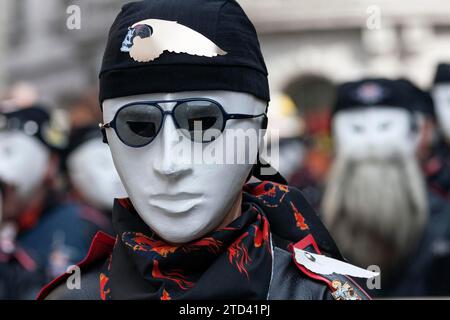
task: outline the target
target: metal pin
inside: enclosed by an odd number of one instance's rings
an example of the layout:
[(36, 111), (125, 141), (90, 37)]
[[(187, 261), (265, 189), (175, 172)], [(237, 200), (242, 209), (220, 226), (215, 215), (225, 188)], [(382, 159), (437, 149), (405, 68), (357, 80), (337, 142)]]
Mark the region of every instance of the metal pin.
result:
[(313, 262), (317, 260), (309, 253), (307, 251), (305, 254), (306, 258)]

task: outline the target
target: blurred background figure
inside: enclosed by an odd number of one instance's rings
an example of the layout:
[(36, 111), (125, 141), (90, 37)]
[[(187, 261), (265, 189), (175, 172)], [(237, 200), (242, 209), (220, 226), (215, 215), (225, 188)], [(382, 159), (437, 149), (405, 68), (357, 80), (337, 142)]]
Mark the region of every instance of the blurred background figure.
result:
[(269, 149), (269, 156), (272, 152), (279, 152), (279, 165), (278, 170), (288, 181), (299, 168), (302, 164), (304, 158), (305, 146), (302, 137), (304, 129), (304, 123), (302, 119), (299, 115), (295, 104), (291, 98), (285, 94), (281, 94), (271, 98), (268, 114), (269, 121), (267, 131), (269, 135), (268, 142), (278, 142), (278, 151)]
[[(303, 125), (302, 139), (304, 148), (303, 157), (298, 159), (298, 163), (297, 168), (288, 179), (289, 184), (303, 191), (307, 199), (315, 209), (319, 212), (320, 202), (324, 191), (326, 180), (332, 160), (332, 150), (330, 132), (331, 94), (334, 94), (334, 89), (329, 86), (322, 84), (329, 89), (324, 92), (311, 93), (315, 91), (320, 91), (320, 85), (315, 88), (315, 81), (324, 81), (321, 79), (310, 80), (305, 84), (298, 84), (297, 91), (292, 91), (292, 94), (296, 95), (299, 102), (297, 106), (299, 116), (296, 117)], [(306, 101), (304, 96), (308, 97)], [(311, 83), (309, 81), (314, 84), (310, 87)]]
[[(428, 206), (445, 212), (447, 204), (440, 205), (443, 196), (449, 199), (450, 173), (450, 153), (449, 104), (450, 80), (448, 67), (441, 66), (435, 76), (437, 63), (450, 60), (450, 5), (448, 0), (428, 0), (425, 7), (422, 0), (338, 0), (238, 0), (255, 25), (269, 73), (272, 103), (282, 107), (272, 106), (269, 125), (280, 130), (280, 171), (292, 185), (301, 188), (313, 206), (319, 210), (333, 158), (330, 119), (337, 84), (367, 78), (408, 78), (422, 89), (417, 91), (417, 98), (402, 110), (409, 109), (412, 125), (409, 142), (418, 162), (425, 173), (428, 187)], [(0, 5), (0, 92), (3, 114), (41, 102), (54, 115), (67, 115), (63, 128), (70, 137), (68, 147), (62, 154), (60, 168), (55, 162), (60, 152), (50, 151), (52, 183), (42, 184), (51, 190), (58, 203), (70, 204), (75, 211), (97, 213), (90, 216), (92, 221), (103, 222), (92, 217), (107, 217), (106, 194), (111, 192), (114, 174), (109, 175), (101, 156), (93, 155), (102, 153), (93, 125), (101, 120), (97, 94), (89, 85), (96, 87), (98, 72), (106, 40), (107, 29), (126, 0), (88, 0), (78, 1), (44, 0), (1, 0)], [(422, 252), (432, 252), (434, 261), (440, 261), (441, 269), (449, 268), (446, 259), (449, 248), (444, 241), (430, 241), (436, 244), (433, 248)], [(73, 18), (67, 9), (74, 4), (80, 8), (80, 28), (68, 28), (68, 21)], [(56, 251), (53, 266), (55, 271), (63, 268), (67, 259)], [(442, 222), (429, 239), (442, 238), (446, 224)], [(13, 239), (17, 228), (6, 228), (0, 239)], [(431, 87), (436, 109), (434, 116), (428, 95), (421, 90)], [(378, 222), (387, 230), (377, 230), (378, 234), (393, 234), (391, 224)], [(427, 228), (437, 219), (436, 209), (427, 209), (430, 213)], [(423, 203), (423, 192), (416, 187), (418, 205)], [(398, 124), (392, 123), (393, 127), (404, 126), (405, 116), (398, 116)], [(385, 173), (374, 178), (373, 184), (381, 185)], [(420, 277), (410, 282), (420, 288), (424, 284)], [(405, 177), (417, 174), (411, 163)], [(436, 280), (448, 288), (450, 282), (441, 277)], [(88, 234), (79, 231), (77, 235), (82, 243)], [(408, 193), (402, 183), (403, 189), (396, 190), (397, 196)], [(346, 191), (348, 201), (360, 199)], [(337, 155), (345, 148), (345, 144), (338, 143)], [(367, 152), (368, 148), (363, 142), (360, 153)], [(347, 233), (348, 240), (356, 239), (351, 231)], [(0, 288), (6, 278), (0, 272)], [(108, 229), (101, 223), (93, 229)], [(90, 179), (94, 182), (87, 187), (82, 185)], [(390, 140), (386, 144), (387, 151), (394, 142)], [(403, 178), (423, 181), (423, 177)], [(103, 195), (90, 189), (104, 190)], [(28, 182), (38, 173), (33, 171)], [(376, 114), (373, 122), (381, 121)], [(388, 172), (398, 172), (393, 166)], [(393, 181), (395, 173), (388, 173)], [(44, 235), (42, 243), (49, 242)], [(442, 275), (437, 267), (435, 274)], [(88, 178), (98, 174), (100, 178)], [(398, 219), (406, 219), (403, 214)]]
[(0, 260), (0, 299), (33, 299), (42, 285), (55, 276), (66, 271), (67, 267), (79, 261), (86, 255), (92, 238), (100, 227), (85, 215), (78, 205), (65, 202), (61, 190), (59, 171), (60, 152), (67, 142), (65, 134), (56, 124), (55, 120), (44, 107), (24, 104), (14, 108), (12, 102), (26, 99), (8, 99), (5, 104), (0, 104)]
[[(70, 126), (69, 142), (63, 153), (63, 160), (62, 167), (66, 177), (68, 198), (82, 206), (86, 212), (92, 212), (91, 217), (96, 220), (101, 229), (106, 232), (111, 233), (111, 214), (114, 198), (121, 198), (126, 197), (126, 193), (114, 166), (113, 160), (108, 146), (103, 142), (103, 138), (98, 125), (101, 121), (101, 114), (97, 99), (97, 92), (93, 89), (87, 89), (83, 92), (72, 97), (66, 97), (67, 109)], [(96, 210), (99, 214), (94, 214)]]
[(450, 268), (437, 273), (439, 264), (449, 253), (439, 249), (450, 241), (450, 206), (443, 200), (428, 190), (420, 165), (419, 149), (429, 149), (431, 141), (424, 138), (424, 120), (432, 107), (429, 96), (407, 80), (367, 79), (341, 85), (338, 89), (332, 124), (336, 150), (335, 159), (322, 204), (323, 219), (343, 253), (351, 262), (366, 267), (377, 264), (381, 270), (381, 290), (373, 290), (373, 296), (420, 296), (449, 294), (450, 290), (448, 283)]
[(436, 144), (432, 155), (428, 160), (426, 167), (427, 178), (431, 188), (436, 192), (450, 201), (450, 64), (439, 64), (437, 70), (432, 92), (436, 110), (436, 115), (438, 127), (438, 135)]
[(90, 126), (85, 126), (71, 130), (69, 147), (65, 150), (65, 168), (68, 180), (68, 186), (69, 196), (71, 200), (100, 211), (102, 214), (95, 217), (99, 219), (97, 224), (106, 232), (111, 232), (111, 215), (114, 199), (126, 197), (125, 192), (114, 166), (113, 160), (108, 146), (103, 141), (98, 125), (93, 124)]
[(46, 232), (38, 226), (40, 218), (53, 209), (55, 200), (53, 190), (57, 178), (58, 158), (55, 147), (60, 146), (61, 140), (59, 133), (55, 133), (49, 125), (49, 114), (40, 107), (34, 106), (29, 107), (23, 106), (14, 112), (11, 102), (17, 99), (10, 99), (4, 107), (8, 111), (0, 113), (0, 184), (1, 188), (0, 217), (0, 244), (1, 270), (0, 297), (5, 298), (19, 298), (28, 290), (30, 285), (39, 286), (43, 280), (43, 266), (45, 259), (41, 255), (47, 252), (30, 252), (37, 249), (32, 242), (26, 242), (24, 238), (37, 232)]

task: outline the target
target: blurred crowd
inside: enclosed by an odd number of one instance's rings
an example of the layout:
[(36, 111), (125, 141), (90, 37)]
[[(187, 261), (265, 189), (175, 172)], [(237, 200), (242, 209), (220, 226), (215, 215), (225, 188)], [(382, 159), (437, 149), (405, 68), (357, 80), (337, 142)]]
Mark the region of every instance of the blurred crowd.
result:
[(370, 294), (375, 298), (406, 297), (450, 296), (450, 64), (440, 64), (437, 68), (433, 86), (425, 91), (407, 79), (366, 78), (356, 81), (338, 84), (333, 103), (327, 108), (305, 111), (288, 96), (278, 97), (272, 101), (272, 128), (280, 128), (280, 171), (288, 180), (289, 184), (302, 190), (315, 208), (348, 261), (356, 265), (381, 271), (380, 284), (372, 288), (367, 288)]
[(111, 222), (112, 198), (123, 196), (123, 188), (115, 169), (108, 146), (104, 144), (98, 125), (101, 115), (95, 90), (87, 90), (81, 94), (66, 95), (64, 108), (54, 109), (40, 104), (39, 95), (30, 84), (16, 84), (2, 99), (0, 107), (0, 299), (34, 299), (42, 286), (46, 283), (65, 272), (68, 267), (81, 261), (86, 255), (93, 237), (99, 231), (110, 233), (112, 229)]
[[(338, 85), (333, 104), (319, 110), (304, 110), (287, 93), (273, 98), (269, 110), (269, 130), (279, 130), (279, 170), (292, 185), (302, 190), (328, 228), (347, 260), (364, 268), (375, 265), (381, 272), (381, 285), (369, 291), (373, 297), (450, 296), (450, 65), (442, 64), (437, 68), (434, 84), (427, 92), (406, 79), (367, 78)], [(30, 84), (16, 84), (0, 100), (0, 299), (33, 299), (43, 285), (86, 256), (93, 236), (100, 230), (111, 234), (111, 219), (112, 199), (126, 196), (107, 146), (98, 127), (101, 117), (96, 90), (91, 89), (64, 97), (64, 105), (57, 108), (41, 105), (39, 93)]]

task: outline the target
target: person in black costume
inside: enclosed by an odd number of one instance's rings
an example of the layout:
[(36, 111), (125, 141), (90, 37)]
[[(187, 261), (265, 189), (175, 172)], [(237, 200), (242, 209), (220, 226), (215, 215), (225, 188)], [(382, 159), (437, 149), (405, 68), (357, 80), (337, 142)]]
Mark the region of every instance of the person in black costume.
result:
[[(87, 258), (80, 265), (87, 284), (81, 291), (68, 291), (64, 283), (67, 276), (61, 277), (41, 291), (41, 299), (250, 299), (368, 299), (367, 295), (347, 274), (374, 275), (370, 272), (344, 263), (333, 241), (299, 190), (284, 185), (280, 175), (266, 175), (264, 169), (270, 170), (257, 160), (258, 143), (237, 147), (237, 155), (250, 153), (250, 162), (226, 164), (193, 163), (173, 150), (179, 147), (200, 147), (194, 154), (230, 141), (229, 134), (238, 130), (258, 130), (267, 126), (267, 103), (270, 99), (266, 68), (260, 49), (255, 29), (237, 2), (233, 0), (148, 0), (125, 5), (111, 28), (100, 77), (100, 97), (104, 118), (103, 131), (111, 149), (114, 161), (129, 198), (116, 200), (113, 212), (113, 222), (117, 240), (98, 234)], [(323, 258), (334, 274), (322, 275), (316, 267)], [(251, 175), (261, 182), (246, 183)], [(226, 143), (225, 152), (234, 151)]]

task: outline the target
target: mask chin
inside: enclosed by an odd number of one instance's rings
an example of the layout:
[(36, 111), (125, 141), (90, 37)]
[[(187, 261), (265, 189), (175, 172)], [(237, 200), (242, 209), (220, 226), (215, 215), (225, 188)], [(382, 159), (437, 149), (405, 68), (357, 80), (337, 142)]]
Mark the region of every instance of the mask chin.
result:
[(92, 205), (103, 210), (112, 210), (114, 198), (126, 198), (127, 196), (123, 186), (117, 173), (108, 147), (99, 139), (94, 139), (85, 143), (76, 150), (72, 152), (68, 159), (68, 166), (70, 179), (76, 190)]

